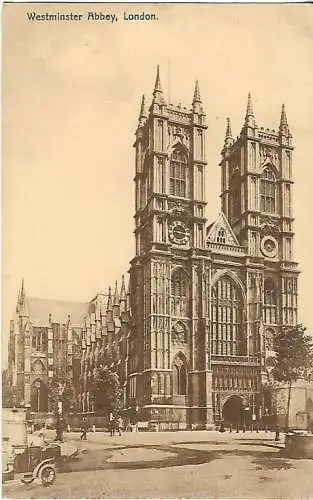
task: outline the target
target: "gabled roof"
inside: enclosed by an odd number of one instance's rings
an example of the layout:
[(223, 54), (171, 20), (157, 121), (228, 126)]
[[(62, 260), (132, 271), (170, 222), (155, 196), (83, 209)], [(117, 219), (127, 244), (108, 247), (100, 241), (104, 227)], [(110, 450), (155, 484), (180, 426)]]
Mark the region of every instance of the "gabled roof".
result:
[(68, 319), (68, 315), (70, 315), (72, 325), (81, 325), (84, 317), (88, 312), (88, 303), (84, 303), (68, 301), (27, 297), (27, 302), (29, 317), (32, 324), (40, 326), (48, 325), (49, 315), (51, 313), (51, 319), (53, 323), (66, 323)]
[(213, 243), (217, 243), (221, 245), (229, 246), (240, 247), (240, 245), (226, 217), (223, 212), (220, 212), (216, 221), (212, 224), (208, 226), (207, 231), (207, 244)]

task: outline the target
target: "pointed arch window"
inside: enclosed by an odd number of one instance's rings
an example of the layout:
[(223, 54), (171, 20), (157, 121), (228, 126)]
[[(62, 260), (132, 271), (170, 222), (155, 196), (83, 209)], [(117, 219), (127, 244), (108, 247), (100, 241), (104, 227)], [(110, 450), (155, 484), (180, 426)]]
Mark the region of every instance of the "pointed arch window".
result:
[(262, 173), (260, 185), (260, 210), (263, 212), (272, 213), (276, 213), (277, 209), (276, 194), (276, 177), (273, 171), (270, 167), (265, 167)]
[(38, 352), (46, 352), (46, 351), (48, 347), (48, 338), (47, 329), (43, 328), (35, 328), (34, 326), (32, 334), (32, 348)]
[(230, 205), (229, 209), (230, 215), (231, 220), (234, 221), (240, 218), (241, 212), (241, 178), (239, 170), (236, 170), (233, 175), (230, 182)]
[(186, 360), (182, 354), (178, 354), (175, 358), (173, 364), (173, 395), (187, 395), (187, 375)]
[(187, 316), (187, 279), (185, 274), (182, 269), (178, 269), (173, 271), (171, 278), (171, 315), (178, 317), (183, 316)]
[(263, 319), (266, 324), (273, 324), (277, 323), (277, 295), (276, 288), (274, 283), (271, 279), (267, 279), (264, 284), (264, 302)]
[(229, 276), (222, 276), (214, 285), (212, 291), (212, 355), (246, 355), (246, 344), (244, 341), (243, 305), (242, 295), (238, 287)]
[(186, 157), (181, 150), (175, 149), (172, 153), (170, 159), (170, 195), (181, 197), (186, 197), (186, 193), (187, 191), (186, 187), (187, 175), (187, 161)]

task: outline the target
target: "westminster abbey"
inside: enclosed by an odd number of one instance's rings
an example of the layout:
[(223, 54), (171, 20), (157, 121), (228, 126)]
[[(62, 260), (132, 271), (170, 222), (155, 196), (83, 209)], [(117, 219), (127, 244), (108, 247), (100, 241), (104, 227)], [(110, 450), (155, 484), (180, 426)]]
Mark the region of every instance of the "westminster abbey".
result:
[[(281, 325), (292, 325), (297, 323), (297, 281), (299, 272), (293, 258), (292, 156), (293, 146), (284, 105), (281, 112), (278, 131), (258, 127), (249, 94), (245, 117), (238, 138), (233, 137), (229, 119), (221, 155), (221, 211), (215, 222), (209, 224), (206, 218), (207, 147), (211, 141), (207, 134), (206, 117), (197, 81), (195, 87), (191, 107), (175, 106), (165, 101), (158, 70), (149, 108), (143, 96), (135, 142), (135, 229), (136, 253), (130, 264), (128, 293), (123, 282), (120, 290), (99, 295), (89, 303), (64, 306), (57, 327), (54, 318), (53, 304), (41, 305), (42, 325), (33, 320), (25, 296), (20, 295), (16, 315), (20, 320), (11, 323), (10, 371), (20, 398), (29, 399), (32, 393), (36, 405), (36, 387), (47, 384), (60, 365), (59, 345), (78, 390), (80, 411), (92, 411), (92, 380), (94, 367), (103, 364), (118, 372), (124, 388), (124, 409), (135, 408), (140, 421), (161, 423), (164, 428), (209, 428), (222, 419), (230, 423), (240, 422), (245, 414), (254, 421), (275, 413), (268, 383), (273, 363), (272, 341)], [(41, 339), (45, 330), (45, 346), (40, 348), (32, 341), (33, 335)], [(13, 355), (13, 347), (20, 350), (20, 361)], [(25, 351), (28, 357), (26, 363), (22, 361)]]

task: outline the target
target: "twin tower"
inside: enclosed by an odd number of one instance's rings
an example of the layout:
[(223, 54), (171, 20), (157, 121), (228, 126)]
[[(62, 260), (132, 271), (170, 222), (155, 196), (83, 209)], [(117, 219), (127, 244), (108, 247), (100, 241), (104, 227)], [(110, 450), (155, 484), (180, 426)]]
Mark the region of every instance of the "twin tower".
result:
[(221, 161), (221, 211), (216, 221), (208, 225), (206, 213), (207, 127), (206, 118), (197, 81), (191, 108), (171, 105), (165, 101), (158, 68), (152, 99), (148, 110), (143, 96), (135, 142), (135, 228), (136, 254), (131, 263), (130, 274), (130, 302), (132, 318), (128, 337), (126, 399), (126, 407), (136, 407), (141, 421), (157, 421), (162, 428), (208, 428), (222, 418), (229, 423), (238, 424), (244, 419), (261, 420), (276, 411), (268, 388), (273, 356), (272, 346), (273, 338), (282, 325), (294, 325), (297, 321), (297, 265), (293, 260), (292, 157), (292, 139), (283, 105), (278, 131), (258, 128), (249, 95), (245, 119), (239, 136), (234, 140), (228, 119)]

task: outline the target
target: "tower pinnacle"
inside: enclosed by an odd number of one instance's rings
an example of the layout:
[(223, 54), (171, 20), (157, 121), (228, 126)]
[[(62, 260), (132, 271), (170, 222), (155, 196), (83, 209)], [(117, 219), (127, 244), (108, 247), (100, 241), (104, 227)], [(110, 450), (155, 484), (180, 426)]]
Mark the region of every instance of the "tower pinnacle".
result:
[(155, 83), (153, 93), (153, 97), (152, 104), (156, 103), (161, 104), (165, 103), (164, 102), (163, 89), (162, 91), (160, 76), (160, 69), (159, 64), (157, 67), (157, 71)]
[(246, 111), (245, 120), (244, 126), (247, 127), (256, 128), (256, 123), (254, 115), (252, 101), (251, 94), (249, 91), (248, 96), (247, 107)]
[(193, 112), (198, 114), (202, 112), (202, 103), (200, 93), (198, 80), (197, 79), (195, 83), (194, 94), (192, 104), (192, 106)]
[(160, 67), (161, 66), (157, 65), (157, 72), (155, 84), (154, 88), (154, 92), (158, 91), (161, 92), (162, 92), (162, 90), (160, 78)]
[(193, 104), (197, 102), (200, 103), (201, 103), (201, 99), (199, 87), (199, 84), (198, 80), (196, 80), (195, 85), (193, 101)]
[(112, 311), (113, 309), (112, 304), (111, 287), (109, 287), (108, 292), (108, 298), (107, 307), (107, 311)]
[(117, 285), (117, 280), (115, 283), (115, 288), (114, 295), (113, 304), (114, 306), (119, 305), (119, 297)]
[(233, 141), (232, 133), (231, 128), (230, 118), (227, 118), (226, 132), (225, 136), (224, 147), (226, 148), (232, 145)]
[(281, 116), (280, 121), (279, 130), (281, 134), (288, 135), (290, 134), (287, 118), (285, 106), (285, 104), (282, 104), (281, 112)]
[(126, 301), (126, 291), (125, 284), (124, 275), (122, 275), (122, 282), (120, 294), (120, 299), (121, 301), (124, 300)]
[(139, 118), (139, 126), (145, 125), (144, 124), (145, 121), (148, 116), (146, 109), (145, 95), (143, 95), (142, 98), (140, 111)]
[(24, 278), (22, 279), (21, 288), (18, 294), (17, 310), (21, 315), (26, 316), (28, 315), (28, 310), (26, 296), (24, 282)]

